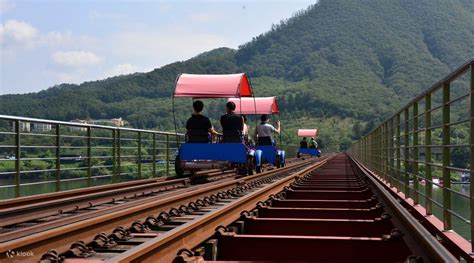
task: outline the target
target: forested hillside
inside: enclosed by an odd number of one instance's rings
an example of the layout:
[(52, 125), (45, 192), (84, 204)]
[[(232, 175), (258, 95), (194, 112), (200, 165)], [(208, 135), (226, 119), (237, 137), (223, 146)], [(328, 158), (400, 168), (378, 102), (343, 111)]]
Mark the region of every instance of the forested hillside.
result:
[[(80, 85), (62, 84), (37, 93), (0, 96), (0, 113), (5, 114), (63, 120), (78, 118), (103, 118), (124, 117), (133, 127), (172, 130), (171, 105), (171, 96), (175, 79), (179, 73), (224, 73), (247, 72), (251, 77), (256, 94), (260, 96), (278, 95), (285, 131), (284, 140), (295, 140), (294, 131), (299, 127), (318, 127), (321, 131), (321, 137), (326, 145), (348, 144), (422, 90), (428, 87), (465, 61), (474, 56), (474, 0), (419, 0), (415, 1), (397, 0), (321, 0), (317, 4), (297, 13), (294, 17), (275, 25), (267, 32), (242, 45), (238, 50), (220, 48), (204, 53), (184, 62), (177, 62), (147, 73), (140, 73), (84, 83)], [(176, 100), (180, 125), (189, 113), (189, 100)], [(210, 101), (206, 107), (207, 114), (216, 118), (222, 111), (223, 101)]]

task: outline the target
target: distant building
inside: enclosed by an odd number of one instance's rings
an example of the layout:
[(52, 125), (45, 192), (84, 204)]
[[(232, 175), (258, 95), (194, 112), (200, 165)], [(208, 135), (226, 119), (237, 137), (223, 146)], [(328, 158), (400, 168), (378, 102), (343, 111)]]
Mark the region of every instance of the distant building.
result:
[(87, 123), (93, 124), (111, 126), (122, 127), (124, 126), (126, 122), (120, 117), (120, 118), (105, 119), (91, 120)]
[(20, 121), (19, 124), (20, 132), (31, 132), (31, 124), (30, 122), (26, 122)]
[[(123, 127), (126, 123), (126, 121), (124, 121), (121, 117), (119, 118), (106, 119), (90, 120), (92, 119), (86, 120), (76, 119), (69, 121), (75, 123), (87, 124), (91, 124), (109, 126)], [(71, 126), (71, 130), (80, 131), (85, 131), (88, 129), (85, 127), (77, 127)]]
[(123, 127), (125, 125), (125, 121), (120, 117), (121, 118), (115, 118), (111, 119), (112, 123), (116, 126), (119, 127)]
[(35, 123), (31, 124), (33, 125), (33, 131), (44, 132), (51, 131), (52, 129), (52, 124), (44, 123)]
[[(32, 123), (28, 122), (19, 121), (19, 131), (22, 132), (31, 132), (31, 124)], [(15, 123), (16, 122), (12, 122), (11, 121), (10, 126), (12, 132), (16, 132)]]
[[(75, 126), (71, 126), (68, 128), (72, 131), (87, 131), (87, 128), (85, 127)], [(87, 121), (85, 120), (77, 119), (76, 117), (76, 119), (69, 121), (73, 123), (87, 124)]]

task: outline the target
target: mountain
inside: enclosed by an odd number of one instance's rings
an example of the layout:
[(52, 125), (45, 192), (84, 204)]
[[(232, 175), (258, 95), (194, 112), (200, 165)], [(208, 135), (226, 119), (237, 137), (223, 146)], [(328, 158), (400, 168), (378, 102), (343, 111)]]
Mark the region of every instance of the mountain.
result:
[[(147, 73), (139, 73), (84, 83), (80, 85), (62, 84), (37, 93), (0, 96), (0, 113), (4, 114), (62, 120), (70, 120), (76, 118), (103, 118), (124, 117), (133, 127), (172, 130), (171, 97), (176, 76), (180, 73), (224, 73), (249, 72), (255, 92), (259, 96), (278, 95), (284, 127), (288, 127), (283, 138), (295, 141), (294, 131), (299, 127), (318, 127), (322, 132), (321, 136), (326, 145), (348, 144), (412, 98), (474, 55), (474, 0), (321, 0), (317, 3), (297, 13), (291, 18), (273, 26), (269, 31), (252, 39), (235, 50), (227, 48), (219, 48), (199, 55), (186, 61), (173, 63)], [(181, 99), (176, 102), (179, 128), (189, 113), (190, 101)], [(222, 110), (222, 101), (209, 101), (205, 112), (215, 119)]]

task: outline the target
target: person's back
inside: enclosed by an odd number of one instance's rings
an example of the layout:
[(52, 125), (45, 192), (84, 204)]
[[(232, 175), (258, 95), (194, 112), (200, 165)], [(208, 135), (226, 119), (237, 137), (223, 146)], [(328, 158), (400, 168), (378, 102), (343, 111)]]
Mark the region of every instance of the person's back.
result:
[(212, 126), (209, 119), (205, 116), (198, 114), (193, 114), (188, 120), (186, 124), (186, 128), (188, 131), (187, 136), (188, 134), (188, 142), (193, 143), (208, 143), (209, 141), (209, 133), (208, 131)]
[(223, 142), (228, 143), (234, 143), (242, 142), (243, 118), (239, 115), (235, 114), (234, 109), (235, 111), (235, 103), (229, 101), (226, 105), (226, 114), (221, 116), (220, 120), (223, 131)]
[(258, 145), (272, 145), (273, 134), (274, 132), (279, 133), (280, 131), (280, 125), (278, 121), (277, 123), (278, 127), (276, 128), (272, 125), (267, 123), (268, 119), (266, 115), (262, 115), (261, 118), (261, 122), (257, 127), (255, 131), (255, 134), (257, 138)]
[(204, 105), (201, 101), (195, 101), (193, 104), (194, 111), (192, 115), (188, 120), (186, 124), (187, 134), (188, 139), (187, 142), (192, 143), (209, 143), (209, 133), (214, 134), (218, 134), (214, 130), (210, 121), (207, 117), (200, 114), (203, 109)]
[(308, 147), (308, 143), (306, 139), (307, 138), (303, 138), (303, 139), (300, 143), (300, 148), (305, 149), (309, 148)]
[(308, 146), (312, 149), (316, 149), (317, 147), (317, 142), (313, 139), (315, 138), (311, 138), (310, 142), (310, 146)]

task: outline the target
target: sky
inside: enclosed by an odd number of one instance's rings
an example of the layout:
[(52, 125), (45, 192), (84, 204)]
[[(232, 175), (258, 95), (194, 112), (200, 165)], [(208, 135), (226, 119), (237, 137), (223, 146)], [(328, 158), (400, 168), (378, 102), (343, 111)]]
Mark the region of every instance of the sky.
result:
[(297, 0), (275, 1), (264, 0), (244, 1), (209, 0), (205, 1), (194, 0), (182, 1), (120, 0), (0, 0), (0, 43), (1, 47), (0, 60), (0, 95), (36, 92), (61, 83), (77, 83), (137, 72), (147, 72), (173, 62), (189, 59), (200, 53), (220, 47), (234, 48), (269, 30), (271, 26), (316, 2), (316, 0)]

